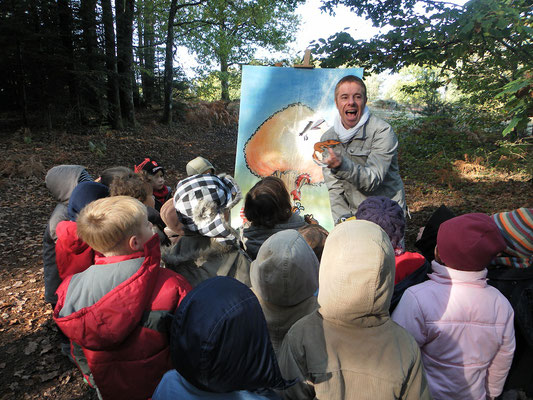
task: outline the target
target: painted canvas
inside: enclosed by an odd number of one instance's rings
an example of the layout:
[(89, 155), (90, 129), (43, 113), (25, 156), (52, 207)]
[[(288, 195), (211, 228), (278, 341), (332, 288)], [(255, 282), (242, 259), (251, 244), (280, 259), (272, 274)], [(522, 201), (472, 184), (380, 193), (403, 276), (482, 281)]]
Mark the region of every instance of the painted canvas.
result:
[[(288, 188), (295, 211), (303, 215), (310, 214), (323, 226), (330, 231), (333, 227), (327, 188), (323, 181), (322, 168), (313, 158), (316, 143), (320, 141), (322, 134), (333, 125), (333, 118), (337, 112), (334, 102), (334, 86), (343, 76), (350, 75), (362, 76), (363, 68), (339, 69), (305, 69), (253, 66), (244, 66), (242, 73), (241, 95), (235, 177), (244, 195), (260, 178), (272, 175), (277, 176), (283, 180)], [(244, 202), (240, 202), (232, 213), (232, 226), (236, 228), (242, 225), (244, 216), (242, 209)]]

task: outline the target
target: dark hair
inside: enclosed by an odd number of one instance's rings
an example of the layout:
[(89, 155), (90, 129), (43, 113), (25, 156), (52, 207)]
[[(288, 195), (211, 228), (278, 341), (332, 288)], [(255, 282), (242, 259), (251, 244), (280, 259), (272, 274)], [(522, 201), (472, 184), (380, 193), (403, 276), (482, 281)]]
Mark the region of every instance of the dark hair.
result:
[(244, 207), (244, 213), (246, 218), (255, 226), (264, 226), (268, 228), (273, 228), (276, 224), (287, 221), (292, 215), (290, 196), (285, 185), (281, 179), (273, 176), (268, 176), (255, 184), (246, 195)]
[(151, 185), (149, 180), (139, 174), (132, 173), (131, 175), (121, 176), (116, 176), (113, 180), (110, 186), (110, 196), (120, 196), (118, 195), (129, 196), (135, 198), (144, 204), (149, 194), (147, 190), (147, 185)]
[(322, 255), (324, 246), (327, 238), (329, 234), (327, 230), (320, 225), (316, 224), (308, 224), (298, 229), (298, 231), (306, 241), (313, 250), (320, 263)]
[(101, 173), (101, 183), (109, 187), (113, 181), (114, 177), (121, 177), (130, 175), (134, 173), (132, 169), (122, 166), (118, 166), (114, 167), (108, 168)]
[(359, 84), (363, 89), (363, 92), (365, 100), (367, 99), (367, 91), (366, 86), (362, 79), (354, 75), (347, 75), (340, 79), (337, 83), (335, 87), (334, 96), (336, 98), (338, 92), (338, 88), (343, 84), (348, 82), (355, 83)]

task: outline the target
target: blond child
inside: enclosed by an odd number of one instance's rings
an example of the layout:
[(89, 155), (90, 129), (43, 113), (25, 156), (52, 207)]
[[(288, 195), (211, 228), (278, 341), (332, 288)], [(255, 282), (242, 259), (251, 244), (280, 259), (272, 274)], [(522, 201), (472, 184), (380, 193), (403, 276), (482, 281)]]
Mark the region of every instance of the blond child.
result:
[(171, 368), (168, 343), (168, 334), (165, 321), (176, 309), (180, 301), (191, 288), (183, 277), (172, 271), (160, 267), (160, 252), (158, 239), (152, 232), (145, 206), (137, 200), (127, 196), (116, 196), (95, 201), (83, 209), (77, 219), (79, 236), (94, 249), (102, 254), (90, 268), (66, 279), (58, 289), (58, 302), (54, 314), (54, 319), (60, 328), (71, 341), (71, 353), (87, 381), (96, 389), (102, 399), (124, 398), (138, 399), (150, 397), (163, 374)]

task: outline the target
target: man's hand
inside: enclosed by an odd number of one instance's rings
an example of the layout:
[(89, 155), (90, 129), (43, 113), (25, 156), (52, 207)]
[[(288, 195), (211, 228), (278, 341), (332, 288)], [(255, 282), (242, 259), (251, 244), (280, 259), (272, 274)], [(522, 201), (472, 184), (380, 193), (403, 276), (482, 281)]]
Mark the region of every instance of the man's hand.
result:
[(330, 146), (327, 150), (328, 150), (329, 156), (322, 160), (327, 166), (328, 168), (333, 169), (339, 168), (342, 162), (342, 158), (338, 156), (337, 155)]

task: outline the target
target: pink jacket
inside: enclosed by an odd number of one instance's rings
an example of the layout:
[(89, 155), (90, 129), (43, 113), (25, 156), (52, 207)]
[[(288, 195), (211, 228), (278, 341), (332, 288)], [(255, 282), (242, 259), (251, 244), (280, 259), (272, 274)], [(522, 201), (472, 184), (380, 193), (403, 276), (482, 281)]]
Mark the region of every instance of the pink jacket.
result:
[(513, 358), (515, 343), (513, 319), (514, 315), (512, 307), (504, 296), (496, 289), (486, 284), (487, 270), (472, 272), (455, 270), (432, 261), (433, 273), (429, 275), (430, 280), (407, 289), (392, 316), (393, 320), (412, 334), (420, 347), (431, 393), (435, 399), (457, 399), (460, 392), (460, 399), (486, 400), (486, 396), (495, 397), (501, 394)]

